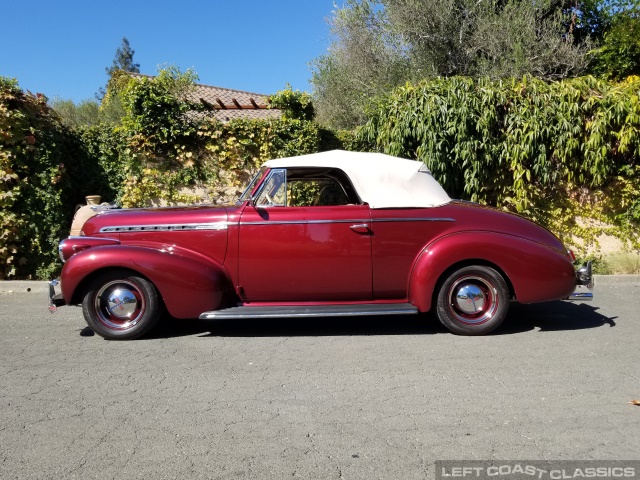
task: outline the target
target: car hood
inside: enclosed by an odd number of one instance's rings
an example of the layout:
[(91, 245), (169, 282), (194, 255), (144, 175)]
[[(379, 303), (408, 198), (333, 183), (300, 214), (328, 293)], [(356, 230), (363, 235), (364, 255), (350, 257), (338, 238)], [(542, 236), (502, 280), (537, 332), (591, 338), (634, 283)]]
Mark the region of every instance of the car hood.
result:
[(82, 228), (82, 235), (93, 236), (99, 234), (118, 234), (128, 232), (147, 232), (151, 234), (155, 232), (198, 230), (213, 230), (226, 228), (229, 207), (199, 206), (143, 208), (137, 209), (111, 209), (99, 210), (97, 214), (86, 221)]

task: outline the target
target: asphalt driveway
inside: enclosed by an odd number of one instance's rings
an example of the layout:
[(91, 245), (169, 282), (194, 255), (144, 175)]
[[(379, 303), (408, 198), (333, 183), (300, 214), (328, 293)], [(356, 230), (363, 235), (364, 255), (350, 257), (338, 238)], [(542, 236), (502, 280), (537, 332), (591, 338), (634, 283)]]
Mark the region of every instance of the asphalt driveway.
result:
[(474, 338), (449, 335), (433, 317), (403, 317), (166, 323), (152, 338), (126, 342), (107, 342), (86, 328), (79, 308), (65, 307), (52, 316), (47, 312), (43, 284), (0, 282), (0, 479), (129, 479), (271, 478), (418, 479), (433, 478), (434, 461), (450, 459), (524, 459), (535, 460), (640, 459), (640, 408), (626, 403), (640, 397), (640, 277), (600, 278), (594, 302), (587, 304), (561, 302), (533, 305), (513, 305), (506, 323), (492, 336)]

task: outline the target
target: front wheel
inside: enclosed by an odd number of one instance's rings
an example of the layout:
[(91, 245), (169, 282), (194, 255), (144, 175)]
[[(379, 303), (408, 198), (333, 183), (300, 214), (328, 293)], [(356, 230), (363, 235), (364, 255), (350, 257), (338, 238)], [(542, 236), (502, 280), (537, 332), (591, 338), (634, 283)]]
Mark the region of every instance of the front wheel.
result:
[(116, 270), (102, 274), (92, 281), (83, 299), (82, 306), (85, 319), (94, 332), (106, 339), (121, 340), (137, 338), (147, 333), (158, 323), (160, 311), (158, 295), (154, 285), (145, 279), (125, 270)]
[(498, 327), (507, 315), (509, 304), (509, 290), (503, 277), (495, 270), (489, 267), (481, 266), (470, 266), (459, 269), (447, 277), (438, 292), (437, 301), (437, 315), (441, 323), (453, 333), (464, 335), (481, 335), (489, 333)]

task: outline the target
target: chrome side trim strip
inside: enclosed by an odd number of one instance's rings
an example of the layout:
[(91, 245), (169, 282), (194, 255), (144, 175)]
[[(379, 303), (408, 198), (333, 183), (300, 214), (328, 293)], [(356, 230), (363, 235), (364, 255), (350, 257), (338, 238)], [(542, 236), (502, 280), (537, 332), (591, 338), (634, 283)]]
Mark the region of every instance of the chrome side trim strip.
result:
[(378, 222), (413, 222), (417, 221), (432, 222), (455, 222), (455, 219), (451, 218), (389, 218), (387, 219), (350, 219), (328, 220), (330, 219), (322, 220), (303, 220), (295, 221), (297, 220), (281, 221), (258, 221), (240, 222), (240, 225), (285, 225), (289, 224), (293, 225), (304, 224), (322, 224), (345, 223), (372, 223), (374, 224)]
[(326, 219), (328, 220), (305, 220), (271, 221), (260, 221), (240, 222), (240, 225), (285, 225), (289, 224), (293, 225), (306, 224), (321, 224), (344, 223), (369, 223), (371, 220), (363, 219), (348, 219), (332, 220)]
[(272, 318), (297, 317), (332, 317), (355, 316), (397, 315), (413, 314), (417, 313), (417, 310), (396, 309), (398, 310), (390, 310), (381, 312), (373, 310), (362, 310), (358, 312), (350, 312), (346, 313), (340, 312), (319, 313), (309, 312), (299, 313), (289, 312), (254, 314), (247, 314), (235, 315), (212, 313), (206, 312), (200, 315), (199, 319), (205, 320), (210, 319), (235, 319), (240, 318), (249, 319)]
[(199, 319), (231, 319), (235, 318), (250, 319), (296, 317), (321, 317), (354, 316), (393, 315), (418, 314), (418, 310), (414, 305), (406, 303), (400, 304), (355, 304), (347, 305), (317, 305), (311, 306), (297, 305), (272, 307), (254, 306), (242, 306), (213, 311), (204, 312), (200, 315)]
[(102, 233), (123, 233), (149, 231), (183, 231), (206, 230), (226, 230), (228, 225), (226, 221), (224, 222), (205, 223), (183, 224), (171, 224), (149, 225), (110, 226), (102, 227), (99, 232)]
[[(183, 231), (206, 230), (223, 230), (228, 228), (228, 222), (216, 222), (212, 223), (192, 224), (168, 224), (146, 225), (106, 226), (101, 228), (99, 233), (123, 233), (149, 231)], [(240, 222), (240, 225), (294, 225), (317, 224), (352, 223), (372, 223), (371, 219), (362, 219), (340, 219), (298, 220), (276, 221), (256, 221)], [(384, 218), (373, 220), (373, 223), (380, 222), (413, 222), (417, 221), (436, 222), (455, 222), (454, 218)]]
[(418, 218), (384, 218), (374, 219), (373, 222), (413, 222), (417, 221), (432, 222), (454, 222), (457, 221), (453, 218), (449, 218), (441, 217), (443, 218), (432, 217), (434, 218), (428, 217), (422, 217)]

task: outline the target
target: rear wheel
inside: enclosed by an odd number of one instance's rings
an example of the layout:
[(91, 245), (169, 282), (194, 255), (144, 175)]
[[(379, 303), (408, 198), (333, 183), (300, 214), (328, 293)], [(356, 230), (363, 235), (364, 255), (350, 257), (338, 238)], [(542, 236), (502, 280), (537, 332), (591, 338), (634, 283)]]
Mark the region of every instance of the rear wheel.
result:
[(438, 291), (437, 304), (437, 315), (441, 323), (453, 333), (464, 335), (481, 335), (489, 333), (498, 327), (506, 316), (509, 306), (509, 290), (504, 279), (497, 271), (489, 267), (481, 266), (470, 266), (459, 269), (448, 276)]
[(106, 339), (132, 339), (137, 338), (147, 333), (158, 323), (160, 311), (158, 295), (154, 285), (149, 281), (127, 270), (115, 270), (103, 274), (92, 281), (83, 299), (82, 306), (85, 319), (94, 332)]

